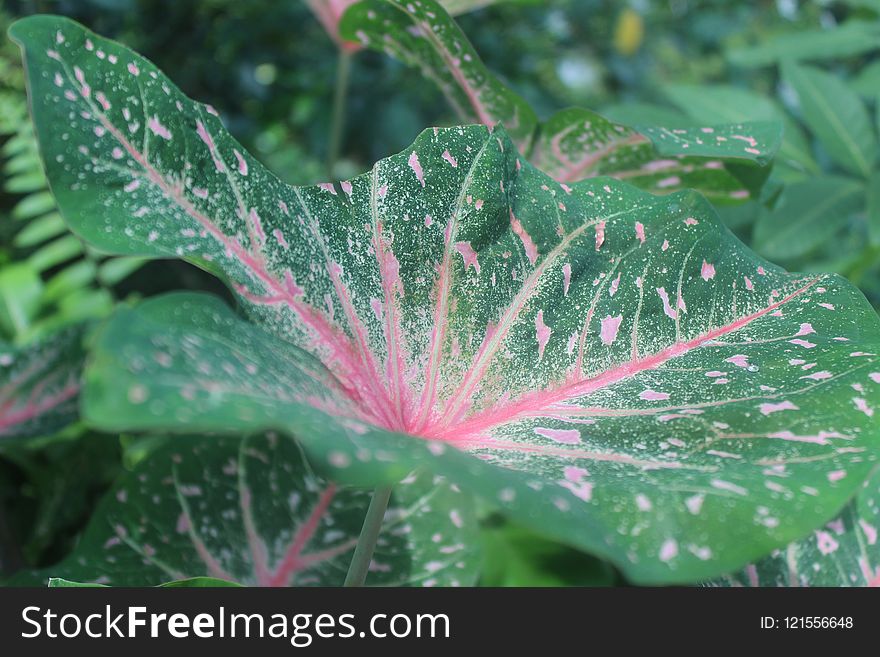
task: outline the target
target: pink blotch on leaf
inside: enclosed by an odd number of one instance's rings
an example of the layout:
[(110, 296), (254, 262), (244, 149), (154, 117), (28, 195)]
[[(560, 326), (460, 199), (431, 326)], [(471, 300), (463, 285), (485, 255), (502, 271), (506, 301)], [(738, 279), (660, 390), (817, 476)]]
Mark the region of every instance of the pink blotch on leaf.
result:
[(543, 353), (553, 330), (544, 323), (543, 314), (543, 310), (539, 310), (535, 317), (536, 337), (538, 345), (538, 354), (539, 360), (543, 357)]
[(600, 338), (603, 344), (610, 346), (616, 339), (622, 320), (622, 315), (618, 315), (614, 317), (607, 316), (601, 320)]
[(473, 266), (477, 274), (479, 274), (481, 269), (478, 259), (477, 254), (474, 250), (469, 242), (462, 241), (455, 243), (454, 247), (462, 256), (464, 262), (465, 270), (472, 266)]
[(670, 395), (669, 393), (660, 392), (649, 389), (646, 389), (639, 394), (639, 398), (646, 401), (658, 401), (665, 400), (669, 399)]
[(418, 155), (414, 150), (409, 157), (408, 164), (415, 174), (419, 182), (423, 188), (425, 187), (424, 174), (422, 167), (419, 161)]
[(534, 429), (535, 434), (542, 436), (560, 444), (575, 445), (581, 443), (581, 435), (579, 430), (575, 429), (558, 429), (538, 427)]
[(637, 238), (640, 242), (640, 243), (644, 244), (645, 240), (645, 232), (644, 225), (640, 222), (635, 222), (635, 231)]
[(759, 411), (765, 416), (775, 412), (778, 412), (786, 410), (799, 410), (799, 407), (787, 399), (786, 401), (776, 403), (763, 403), (759, 405)]
[(457, 167), (457, 160), (452, 156), (448, 150), (446, 150), (442, 153), (441, 157), (447, 162), (454, 168)]
[(705, 260), (703, 260), (701, 271), (701, 276), (703, 280), (707, 282), (715, 276), (715, 266), (709, 263)]

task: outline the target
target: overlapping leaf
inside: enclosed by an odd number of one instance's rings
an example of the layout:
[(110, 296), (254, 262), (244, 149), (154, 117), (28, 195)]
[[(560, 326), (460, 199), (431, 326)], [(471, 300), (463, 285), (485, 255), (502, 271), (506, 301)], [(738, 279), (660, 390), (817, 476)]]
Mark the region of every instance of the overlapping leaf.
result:
[[(683, 189), (697, 189), (717, 203), (733, 203), (749, 198), (762, 183), (769, 170), (754, 178), (755, 166), (749, 163), (767, 164), (780, 143), (781, 129), (779, 122), (750, 122), (716, 126), (663, 128), (648, 126), (630, 128), (585, 109), (572, 108), (559, 112), (543, 124), (530, 158), (541, 169), (559, 182), (570, 182), (601, 175), (608, 175), (656, 193), (669, 193)], [(743, 163), (736, 165), (737, 158)]]
[(730, 571), (800, 536), (837, 513), (866, 475), (877, 455), (876, 409), (880, 404), (879, 321), (857, 290), (835, 276), (789, 274), (754, 256), (720, 225), (710, 205), (693, 192), (657, 197), (606, 177), (561, 185), (520, 158), (504, 130), (476, 126), (425, 131), (408, 151), (377, 163), (369, 173), (341, 184), (294, 188), (283, 185), (240, 148), (209, 110), (187, 99), (144, 59), (67, 21), (38, 16), (16, 24), (12, 34), (26, 48), (34, 113), (50, 178), (63, 213), (74, 229), (103, 249), (154, 256), (178, 255), (222, 274), (231, 282), (255, 327), (205, 297), (169, 297), (119, 315), (104, 331), (89, 378), (86, 411), (93, 421), (107, 427), (249, 431), (272, 427), (295, 433), (316, 466), (342, 480), (363, 484), (393, 479), (425, 464), (491, 501), (528, 526), (611, 559), (639, 581), (682, 581)]
[(877, 535), (880, 530), (880, 470), (866, 481), (859, 495), (834, 519), (805, 538), (774, 552), (771, 556), (747, 567), (743, 571), (717, 580), (712, 584), (726, 586), (859, 586), (880, 587), (880, 542)]
[(83, 328), (78, 326), (64, 330), (41, 342), (24, 347), (16, 347), (0, 344), (0, 440), (12, 438), (44, 435), (61, 428), (77, 417), (77, 399), (80, 388), (80, 376), (85, 357), (82, 347)]
[(501, 121), (521, 148), (528, 147), (537, 124), (537, 117), (528, 103), (505, 85), (486, 69), (472, 45), (440, 4), (434, 0), (409, 2), (379, 0), (355, 3), (343, 16), (339, 29), (344, 38), (387, 53), (420, 70), (437, 85), (463, 122), (478, 122), (489, 126)]
[(436, 1), (368, 0), (350, 7), (339, 26), (344, 35), (417, 67), (441, 89), (461, 118), (490, 126), (502, 122), (526, 156), (561, 183), (602, 175), (610, 175), (658, 193), (668, 193), (685, 188), (697, 188), (717, 202), (735, 203), (750, 197), (763, 182), (767, 172), (755, 174), (756, 165), (766, 165), (780, 145), (781, 129), (777, 122), (760, 122), (719, 126), (714, 122), (692, 128), (678, 126), (668, 129), (649, 125), (629, 127), (611, 121), (589, 110), (571, 107), (556, 114), (539, 126), (531, 108), (487, 69), (454, 21)]
[[(74, 552), (57, 566), (16, 578), (17, 584), (51, 578), (121, 586), (157, 585), (199, 577), (207, 577), (254, 586), (342, 585), (371, 495), (367, 491), (342, 488), (323, 480), (310, 471), (296, 444), (288, 438), (270, 435), (246, 439), (178, 437), (157, 449), (121, 480), (100, 505)], [(410, 478), (395, 488), (367, 581), (372, 585), (472, 585), (480, 561), (476, 545), (476, 525), (466, 496), (425, 475)]]

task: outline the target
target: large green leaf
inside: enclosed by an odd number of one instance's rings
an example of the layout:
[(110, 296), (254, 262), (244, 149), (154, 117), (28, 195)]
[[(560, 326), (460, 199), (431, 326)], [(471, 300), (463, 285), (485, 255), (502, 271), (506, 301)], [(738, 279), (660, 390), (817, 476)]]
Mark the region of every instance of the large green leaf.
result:
[(755, 227), (753, 243), (760, 252), (768, 257), (782, 260), (804, 255), (825, 243), (847, 224), (852, 214), (865, 207), (865, 185), (860, 181), (839, 176), (822, 176), (788, 184), (783, 190), (773, 210), (762, 213)]
[(880, 49), (880, 22), (852, 20), (831, 29), (800, 30), (779, 35), (760, 45), (734, 49), (728, 52), (727, 56), (731, 63), (744, 67), (759, 67), (771, 65), (786, 60), (816, 60), (833, 59), (852, 56)]
[[(15, 578), (18, 584), (54, 577), (81, 582), (126, 586), (156, 585), (196, 577), (210, 577), (254, 586), (342, 585), (371, 495), (366, 491), (339, 487), (318, 477), (310, 469), (294, 440), (270, 434), (252, 438), (175, 437), (143, 460), (115, 486), (99, 506), (74, 552), (58, 565)], [(475, 583), (478, 563), (476, 524), (467, 496), (425, 474), (411, 477), (395, 488), (367, 581), (372, 585), (470, 585)]]
[(501, 121), (520, 147), (526, 147), (532, 138), (537, 121), (535, 113), (523, 99), (507, 87), (488, 70), (467, 38), (441, 5), (433, 0), (410, 2), (403, 0), (367, 0), (355, 4), (345, 13), (339, 25), (340, 34), (345, 38), (388, 53), (410, 65), (420, 68), (424, 75), (436, 84), (463, 121), (492, 125)]
[(860, 98), (840, 79), (821, 70), (788, 62), (783, 68), (784, 78), (796, 92), (804, 120), (825, 148), (832, 159), (849, 172), (865, 177), (869, 175), (877, 155), (877, 139), (867, 111)]
[(340, 25), (343, 34), (419, 68), (426, 77), (435, 81), (462, 118), (489, 126), (502, 122), (523, 152), (559, 182), (571, 182), (598, 175), (611, 175), (652, 191), (667, 193), (688, 187), (700, 189), (718, 202), (736, 202), (748, 197), (764, 180), (750, 173), (742, 178), (756, 184), (743, 185), (735, 162), (755, 162), (762, 165), (770, 160), (782, 141), (779, 123), (717, 126), (718, 120), (697, 128), (660, 128), (652, 124), (633, 128), (613, 122), (589, 110), (578, 108), (562, 110), (540, 125), (533, 148), (528, 148), (538, 121), (530, 108), (485, 67), (463, 33), (441, 5), (433, 0), (412, 3), (401, 0), (366, 0), (348, 9)]
[(85, 357), (82, 346), (83, 328), (75, 325), (43, 341), (24, 347), (17, 348), (0, 343), (0, 441), (5, 439), (43, 435), (61, 428), (75, 419), (77, 415), (76, 403), (80, 388), (80, 376)]
[(570, 108), (556, 114), (543, 124), (530, 158), (541, 169), (560, 182), (570, 182), (606, 174), (656, 193), (669, 193), (687, 188), (699, 190), (714, 201), (720, 203), (736, 202), (750, 197), (755, 190), (746, 182), (748, 178), (741, 180), (735, 162), (766, 164), (777, 150), (781, 140), (781, 125), (777, 122), (760, 122), (684, 128), (664, 128), (645, 125), (632, 128), (611, 121), (596, 113), (581, 108)]
[(880, 542), (877, 535), (880, 530), (880, 469), (864, 485), (857, 497), (834, 519), (801, 540), (793, 543), (741, 571), (712, 582), (717, 585), (736, 586), (859, 586), (880, 587)]
[(837, 512), (866, 475), (879, 450), (876, 424), (878, 319), (859, 292), (837, 276), (790, 274), (756, 257), (721, 226), (710, 204), (692, 192), (657, 197), (607, 177), (561, 185), (520, 158), (504, 130), (479, 126), (426, 130), (406, 152), (378, 162), (370, 172), (336, 186), (286, 187), (245, 153), (210, 112), (185, 97), (146, 60), (67, 21), (39, 16), (16, 23), (12, 36), (25, 46), (33, 110), (50, 179), (63, 215), (76, 231), (104, 250), (160, 257), (175, 255), (223, 274), (236, 291), (252, 324), (205, 296), (170, 296), (119, 313), (103, 332), (89, 373), (85, 410), (92, 422), (108, 428), (230, 431), (240, 433), (275, 428), (296, 434), (314, 466), (338, 481), (367, 485), (401, 478), (416, 467), (427, 467), (491, 501), (526, 526), (611, 559), (632, 578), (647, 582), (685, 581), (730, 571), (802, 535)]

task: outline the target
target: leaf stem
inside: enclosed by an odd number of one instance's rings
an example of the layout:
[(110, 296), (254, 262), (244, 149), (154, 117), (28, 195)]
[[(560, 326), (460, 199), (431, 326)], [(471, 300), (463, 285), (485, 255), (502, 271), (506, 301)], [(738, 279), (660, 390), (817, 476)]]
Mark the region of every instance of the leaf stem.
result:
[(390, 487), (379, 487), (374, 491), (344, 584), (347, 587), (358, 587), (364, 584), (381, 528), (392, 490)]
[(334, 169), (339, 156), (345, 124), (347, 92), (348, 93), (352, 53), (344, 49), (340, 49), (337, 61), (337, 67), (331, 121), (331, 130), (328, 150), (327, 169), (328, 175), (332, 180), (334, 177)]

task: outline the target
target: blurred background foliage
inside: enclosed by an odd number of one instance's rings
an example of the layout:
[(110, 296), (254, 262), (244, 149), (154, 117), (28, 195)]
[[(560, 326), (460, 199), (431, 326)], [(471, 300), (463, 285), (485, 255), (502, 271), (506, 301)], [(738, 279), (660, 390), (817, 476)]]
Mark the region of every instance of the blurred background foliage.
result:
[[(838, 271), (860, 286), (875, 307), (880, 306), (880, 176), (877, 147), (880, 122), (880, 0), (762, 0), (747, 3), (730, 0), (510, 0), (479, 8), (456, 19), (489, 67), (533, 106), (541, 118), (572, 104), (591, 108), (621, 122), (678, 125), (772, 119), (782, 121), (786, 138), (761, 199), (719, 210), (728, 226), (757, 251), (791, 269)], [(257, 157), (289, 183), (306, 184), (326, 179), (339, 49), (301, 0), (2, 0), (0, 31), (17, 17), (41, 12), (68, 15), (104, 35), (118, 39), (155, 62), (190, 96), (215, 106), (234, 135)], [(182, 263), (106, 257), (89, 250), (63, 227), (42, 174), (27, 113), (18, 50), (4, 39), (0, 45), (0, 342), (24, 345), (72, 322), (104, 316), (117, 303), (173, 289), (205, 289), (226, 294), (213, 278)], [(98, 497), (124, 466), (122, 438), (96, 435), (77, 426), (28, 446), (0, 442), (0, 576), (22, 566), (47, 566), (70, 549)], [(332, 177), (356, 175), (381, 157), (405, 148), (424, 127), (454, 123), (454, 115), (437, 90), (417, 72), (377, 52), (360, 51), (351, 55), (344, 127)], [(609, 566), (505, 523), (485, 510), (485, 585), (608, 585), (621, 582)], [(828, 130), (827, 112), (845, 119), (837, 132)]]

